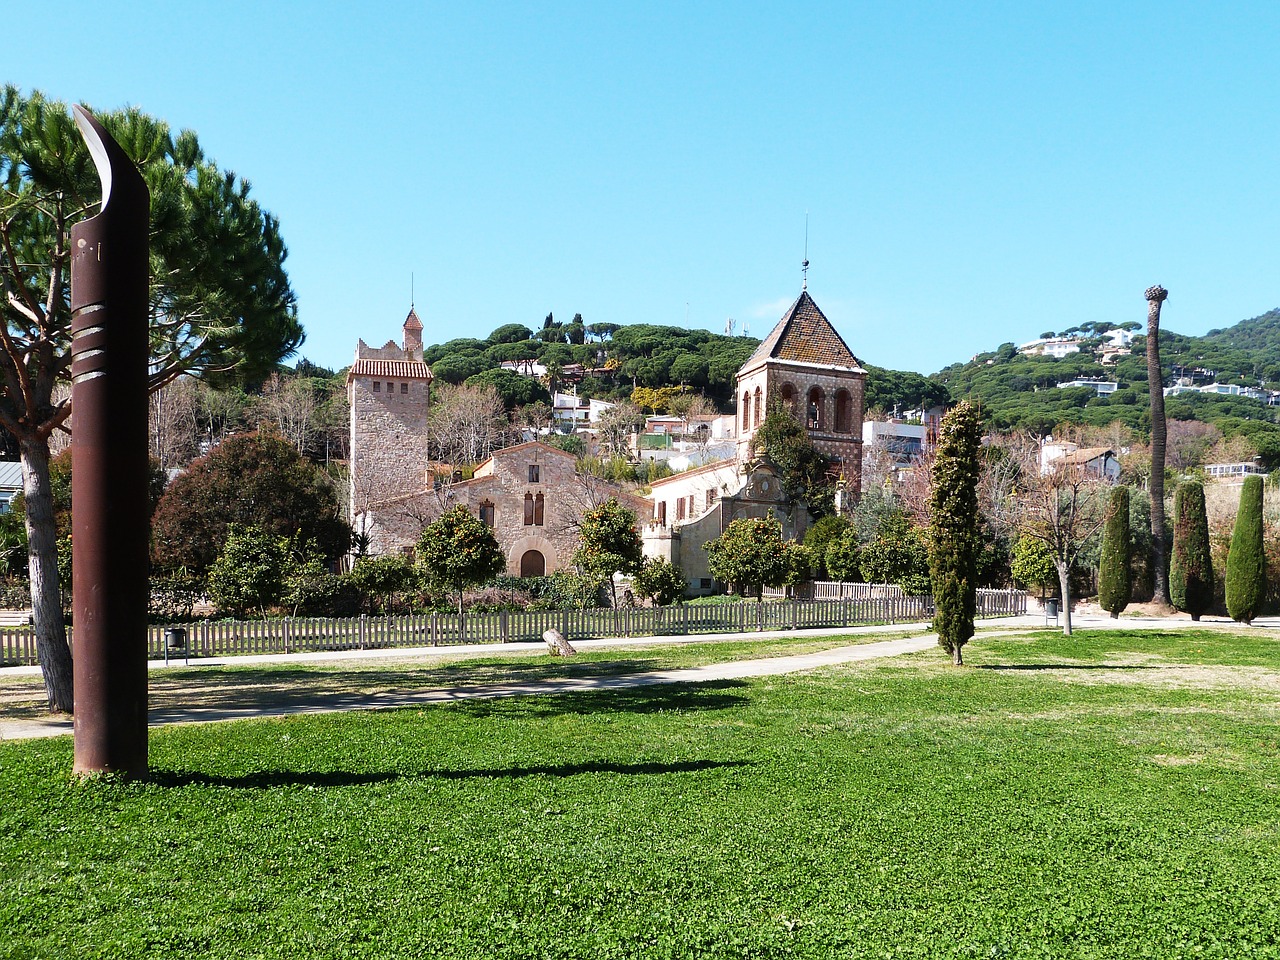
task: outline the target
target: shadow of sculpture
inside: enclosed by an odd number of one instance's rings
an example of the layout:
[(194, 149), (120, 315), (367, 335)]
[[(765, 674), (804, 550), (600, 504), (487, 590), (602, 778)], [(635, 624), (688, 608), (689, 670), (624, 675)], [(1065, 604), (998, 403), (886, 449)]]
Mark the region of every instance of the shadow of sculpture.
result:
[(416, 780), (506, 779), (537, 776), (562, 778), (586, 774), (617, 774), (631, 776), (647, 776), (692, 773), (720, 769), (750, 766), (751, 762), (738, 760), (724, 761), (702, 760), (666, 762), (651, 761), (631, 763), (608, 761), (588, 761), (575, 763), (489, 768), (364, 772), (263, 770), (236, 776), (217, 775), (194, 771), (153, 769), (147, 779), (148, 783), (168, 788), (207, 786), (252, 790), (262, 790), (296, 786), (322, 788), (334, 788)]

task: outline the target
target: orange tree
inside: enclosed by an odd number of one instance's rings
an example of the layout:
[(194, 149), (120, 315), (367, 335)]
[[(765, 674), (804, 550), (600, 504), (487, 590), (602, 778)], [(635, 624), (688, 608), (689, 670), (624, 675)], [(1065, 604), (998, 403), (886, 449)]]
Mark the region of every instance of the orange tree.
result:
[(640, 570), (642, 559), (642, 544), (637, 530), (635, 513), (622, 506), (616, 498), (611, 498), (583, 513), (579, 528), (580, 544), (573, 556), (573, 562), (584, 573), (606, 579), (609, 585), (613, 606), (617, 606), (616, 586), (613, 578), (615, 573), (634, 574)]
[(500, 574), (505, 568), (505, 560), (491, 529), (462, 504), (458, 504), (425, 527), (417, 543), (415, 557), (429, 581), (456, 592), (459, 614), (463, 609), (463, 594), (466, 588), (483, 584)]

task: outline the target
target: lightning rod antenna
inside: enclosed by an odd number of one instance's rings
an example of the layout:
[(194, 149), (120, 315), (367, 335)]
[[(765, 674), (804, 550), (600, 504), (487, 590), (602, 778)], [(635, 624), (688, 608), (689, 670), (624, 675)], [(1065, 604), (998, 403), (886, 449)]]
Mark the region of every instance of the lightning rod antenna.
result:
[(802, 262), (802, 291), (807, 291), (807, 275), (809, 268), (809, 261), (807, 253), (808, 239), (809, 213), (806, 209), (805, 225), (804, 258)]

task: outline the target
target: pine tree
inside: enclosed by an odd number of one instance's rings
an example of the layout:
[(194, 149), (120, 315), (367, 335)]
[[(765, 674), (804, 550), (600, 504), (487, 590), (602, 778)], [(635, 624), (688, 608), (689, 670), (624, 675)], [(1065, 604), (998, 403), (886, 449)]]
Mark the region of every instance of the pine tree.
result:
[(1174, 527), (1170, 574), (1170, 600), (1178, 610), (1189, 613), (1193, 621), (1198, 621), (1202, 613), (1211, 607), (1213, 602), (1214, 584), (1204, 490), (1200, 482), (1186, 481), (1176, 488), (1174, 502)]
[(1113, 489), (1104, 525), (1099, 576), (1099, 605), (1116, 619), (1130, 601), (1132, 580), (1130, 568), (1129, 489), (1122, 486)]
[(1233, 620), (1248, 624), (1259, 614), (1265, 590), (1265, 562), (1263, 542), (1263, 485), (1261, 476), (1253, 475), (1246, 478), (1242, 489), (1239, 507), (1233, 531), (1227, 562), (1225, 589), (1227, 610)]
[(932, 475), (930, 569), (936, 611), (934, 625), (941, 646), (950, 653), (956, 666), (962, 664), (961, 648), (974, 633), (975, 602), (978, 558), (981, 548), (977, 488), (980, 471), (981, 423), (977, 406), (963, 401), (945, 416), (940, 427), (937, 453)]

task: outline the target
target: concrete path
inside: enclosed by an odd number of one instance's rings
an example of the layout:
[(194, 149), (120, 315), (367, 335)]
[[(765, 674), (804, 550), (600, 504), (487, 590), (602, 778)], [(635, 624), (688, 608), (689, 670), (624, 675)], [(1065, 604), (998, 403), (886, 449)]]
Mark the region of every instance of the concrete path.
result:
[[(838, 664), (918, 652), (936, 647), (936, 634), (922, 632), (915, 636), (844, 646), (809, 654), (725, 662), (695, 667), (612, 676), (545, 679), (536, 682), (441, 688), (377, 694), (320, 694), (313, 703), (275, 708), (203, 708), (151, 711), (150, 725), (204, 722), (427, 705), (473, 699), (589, 692), (664, 684), (701, 683), (787, 674)], [(539, 642), (445, 647), (411, 648), (201, 659), (194, 665), (239, 665), (381, 659), (432, 659), (443, 656), (536, 652), (545, 647)], [(853, 635), (927, 629), (923, 626), (901, 625), (778, 632), (589, 640), (574, 643), (578, 649)], [(1073, 614), (1073, 629), (1133, 629), (1240, 628), (1239, 624), (1223, 618), (1207, 618), (1195, 625), (1185, 617), (1109, 617)], [(61, 718), (0, 721), (0, 740), (37, 738), (72, 734), (72, 720)], [(1045, 627), (1041, 615), (982, 621), (975, 641)], [(1255, 620), (1254, 627), (1280, 628), (1280, 618)], [(39, 667), (7, 668), (1, 673), (39, 672)], [(165, 669), (164, 663), (152, 663), (152, 669)], [(174, 660), (170, 668), (184, 665)]]
[[(915, 636), (841, 647), (810, 654), (736, 661), (686, 668), (609, 676), (544, 679), (536, 682), (450, 687), (376, 694), (320, 694), (313, 703), (273, 708), (204, 708), (152, 711), (149, 720), (151, 727), (177, 723), (209, 722), (370, 709), (385, 709), (488, 698), (592, 692), (662, 684), (699, 683), (792, 673), (835, 664), (891, 656), (928, 649), (936, 645), (936, 634), (921, 633)], [(816, 630), (791, 633), (704, 635), (693, 637), (634, 638), (626, 641), (582, 641), (574, 645), (580, 649), (603, 646), (770, 639), (779, 637), (828, 636), (858, 632), (911, 630), (911, 625), (895, 627), (851, 628), (847, 631)], [(229, 658), (236, 663), (353, 659), (353, 653), (364, 659), (372, 655), (407, 659), (485, 652), (488, 648), (431, 648), (372, 651), (349, 651), (338, 654), (303, 654), (248, 658)], [(28, 720), (0, 721), (0, 741), (65, 735), (73, 732), (70, 718), (53, 717)], [(493, 652), (516, 653), (522, 648), (533, 651), (546, 649), (542, 643), (493, 645)]]

